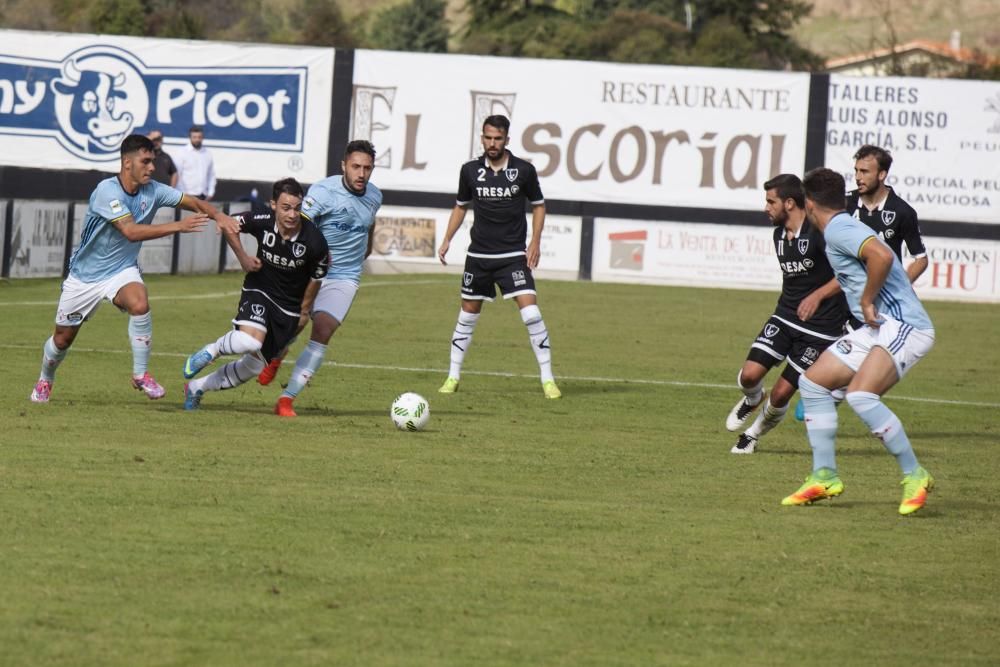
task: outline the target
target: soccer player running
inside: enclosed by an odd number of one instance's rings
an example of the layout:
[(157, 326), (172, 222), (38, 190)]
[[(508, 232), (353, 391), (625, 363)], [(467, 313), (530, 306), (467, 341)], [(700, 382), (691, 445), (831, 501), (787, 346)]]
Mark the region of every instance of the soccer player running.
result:
[(905, 269), (912, 283), (928, 268), (928, 259), (920, 231), (916, 211), (889, 186), (885, 182), (894, 158), (885, 149), (871, 145), (864, 145), (854, 155), (855, 182), (858, 188), (847, 195), (847, 211), (877, 233), (878, 237), (887, 244), (901, 261), (903, 242), (914, 261)]
[[(129, 315), (128, 332), (133, 353), (132, 386), (154, 400), (164, 397), (165, 389), (147, 372), (152, 343), (152, 321), (147, 291), (137, 262), (142, 242), (175, 234), (201, 231), (210, 219), (215, 220), (223, 230), (235, 230), (238, 223), (209, 204), (186, 195), (171, 187), (153, 180), (155, 150), (153, 142), (143, 135), (132, 134), (123, 139), (120, 150), (121, 160), (119, 174), (101, 181), (91, 195), (85, 217), (80, 243), (70, 260), (69, 275), (63, 283), (56, 315), (54, 334), (44, 342), (40, 376), (30, 396), (30, 401), (47, 404), (50, 398), (57, 368), (66, 356), (80, 329), (105, 299)], [(154, 216), (159, 207), (179, 207), (196, 214), (172, 223), (152, 225)]]
[(899, 419), (880, 399), (934, 346), (934, 327), (895, 254), (866, 227), (843, 210), (844, 177), (831, 169), (822, 168), (809, 171), (804, 178), (807, 217), (824, 232), (827, 256), (844, 291), (852, 313), (865, 323), (830, 346), (798, 381), (805, 408), (806, 429), (813, 454), (813, 470), (802, 486), (783, 500), (782, 505), (802, 505), (841, 494), (845, 488), (837, 472), (834, 447), (839, 420), (830, 390), (847, 385), (846, 401), (890, 453), (895, 456), (903, 474), (903, 494), (898, 513), (906, 515), (923, 508), (934, 480), (920, 465)]
[[(760, 438), (780, 423), (787, 412), (790, 399), (797, 390), (800, 374), (810, 367), (825, 349), (842, 335), (849, 315), (847, 303), (826, 257), (822, 231), (806, 219), (801, 179), (794, 175), (780, 174), (765, 183), (765, 211), (774, 226), (773, 241), (782, 276), (782, 290), (773, 314), (767, 321), (751, 346), (745, 362), (738, 375), (738, 384), (744, 395), (731, 411), (726, 422), (727, 430), (739, 430), (758, 406), (764, 406), (752, 425), (740, 435), (731, 452), (735, 454), (753, 454)], [(762, 381), (768, 371), (783, 361), (788, 362), (767, 396)]]
[[(513, 155), (507, 148), (510, 122), (504, 115), (493, 115), (484, 120), (481, 139), (485, 155), (462, 165), (460, 172), (457, 202), (451, 214), (443, 241), (438, 251), (439, 260), (445, 265), (451, 240), (463, 222), (470, 202), (474, 204), (474, 218), (461, 289), (461, 307), (451, 342), (449, 374), (439, 393), (455, 393), (458, 389), (462, 365), (484, 302), (494, 300), (498, 284), (505, 299), (515, 298), (539, 366), (543, 392), (546, 398), (557, 399), (562, 396), (552, 374), (549, 336), (538, 305), (532, 270), (538, 266), (545, 213), (545, 204), (535, 168), (532, 164)], [(532, 205), (532, 240), (526, 247), (525, 200)]]
[[(331, 267), (320, 287), (312, 309), (312, 327), (310, 340), (297, 359), (288, 384), (282, 393), (275, 407), (275, 414), (286, 417), (296, 417), (293, 402), (322, 365), (330, 339), (346, 319), (358, 290), (364, 260), (371, 254), (376, 214), (382, 203), (382, 195), (379, 189), (369, 181), (373, 172), (376, 153), (372, 144), (364, 140), (355, 140), (347, 143), (342, 164), (342, 175), (331, 176), (311, 185), (302, 206), (302, 215), (316, 224), (328, 243)], [(258, 380), (263, 386), (273, 381), (287, 348), (260, 372)]]
[(235, 328), (190, 356), (183, 369), (184, 377), (190, 379), (221, 355), (243, 355), (237, 360), (229, 363), (207, 376), (193, 380), (185, 385), (185, 410), (197, 410), (206, 391), (231, 389), (255, 377), (284, 349), (306, 322), (323, 277), (327, 274), (329, 258), (328, 245), (323, 235), (315, 225), (301, 216), (303, 188), (295, 179), (287, 178), (274, 183), (270, 212), (246, 212), (235, 216), (241, 232), (254, 236), (258, 243), (256, 258), (245, 253), (237, 233), (226, 233), (226, 238), (247, 274), (245, 278), (236, 317), (232, 321)]

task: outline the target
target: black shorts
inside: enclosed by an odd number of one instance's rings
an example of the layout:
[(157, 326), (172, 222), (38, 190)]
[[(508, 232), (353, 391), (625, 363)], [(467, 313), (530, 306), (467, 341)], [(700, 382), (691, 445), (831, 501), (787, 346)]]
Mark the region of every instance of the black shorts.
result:
[(751, 347), (746, 360), (757, 362), (769, 369), (784, 361), (788, 361), (781, 375), (793, 386), (797, 387), (800, 374), (804, 373), (818, 358), (822, 352), (839, 338), (843, 332), (811, 331), (785, 321), (772, 315), (762, 328)]
[(237, 314), (233, 321), (234, 325), (251, 327), (267, 332), (260, 352), (266, 362), (270, 362), (294, 339), (299, 321), (299, 315), (291, 315), (277, 305), (261, 292), (253, 290), (244, 290), (241, 295), (240, 303)]
[(508, 257), (490, 258), (467, 256), (461, 288), (462, 299), (494, 301), (497, 285), (505, 299), (524, 294), (536, 294), (534, 280), (524, 254)]

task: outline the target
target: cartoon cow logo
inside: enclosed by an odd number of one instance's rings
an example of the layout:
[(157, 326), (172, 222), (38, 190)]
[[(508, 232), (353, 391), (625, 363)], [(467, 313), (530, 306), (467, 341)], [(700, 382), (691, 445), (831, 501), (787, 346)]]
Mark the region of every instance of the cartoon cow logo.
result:
[(108, 160), (117, 158), (121, 141), (136, 128), (145, 125), (150, 100), (138, 65), (131, 54), (112, 47), (91, 47), (70, 55), (62, 63), (59, 76), (49, 83), (55, 98), (56, 119), (61, 133), (60, 141), (76, 156), (91, 160)]

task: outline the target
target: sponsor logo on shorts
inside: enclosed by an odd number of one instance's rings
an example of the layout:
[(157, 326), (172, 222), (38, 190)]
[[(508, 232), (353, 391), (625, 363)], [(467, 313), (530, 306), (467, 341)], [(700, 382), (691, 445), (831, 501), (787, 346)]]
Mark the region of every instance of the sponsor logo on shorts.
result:
[(465, 272), (463, 276), (463, 286), (468, 287), (470, 286), (473, 280), (473, 273)]
[(894, 211), (883, 210), (881, 213), (881, 217), (883, 224), (887, 226), (891, 225), (894, 221), (896, 216), (896, 212)]
[(849, 354), (852, 350), (852, 345), (850, 341), (846, 340), (841, 340), (836, 343), (837, 350), (843, 354)]
[(809, 239), (798, 239), (798, 249), (800, 254), (805, 255), (807, 252), (809, 244)]
[(83, 314), (79, 312), (74, 312), (66, 315), (65, 320), (71, 324), (77, 324), (83, 321)]
[(258, 318), (262, 318), (265, 312), (265, 307), (261, 304), (252, 304), (251, 309), (252, 314)]
[(778, 334), (780, 330), (778, 326), (768, 323), (764, 328), (763, 334), (765, 338), (771, 339)]
[(513, 271), (511, 275), (515, 286), (520, 286), (526, 284), (525, 274), (524, 271), (519, 270)]
[(817, 359), (819, 353), (815, 348), (811, 347), (807, 347), (803, 354), (803, 360), (814, 361)]

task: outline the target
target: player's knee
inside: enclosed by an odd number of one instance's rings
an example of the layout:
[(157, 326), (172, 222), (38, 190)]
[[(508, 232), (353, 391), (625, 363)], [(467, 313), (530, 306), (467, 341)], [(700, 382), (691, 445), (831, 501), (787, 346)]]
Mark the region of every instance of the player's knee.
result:
[(814, 382), (805, 376), (800, 376), (798, 388), (803, 400), (820, 400), (830, 396), (830, 390)]
[(881, 400), (880, 396), (874, 393), (862, 391), (847, 391), (845, 399), (854, 411), (860, 415), (868, 412), (881, 404)]
[(738, 373), (737, 381), (740, 386), (746, 388), (751, 388), (760, 385), (768, 369), (757, 363), (753, 362), (747, 362)]
[(521, 317), (524, 324), (529, 325), (537, 323), (542, 321), (542, 316), (539, 307), (536, 305), (530, 305), (521, 309), (520, 312)]
[(143, 316), (150, 312), (150, 307), (147, 298), (143, 297), (130, 303), (126, 309), (129, 315), (134, 316)]
[(260, 355), (256, 350), (255, 352), (244, 355), (243, 360), (244, 367), (255, 376), (262, 372), (268, 363)]

